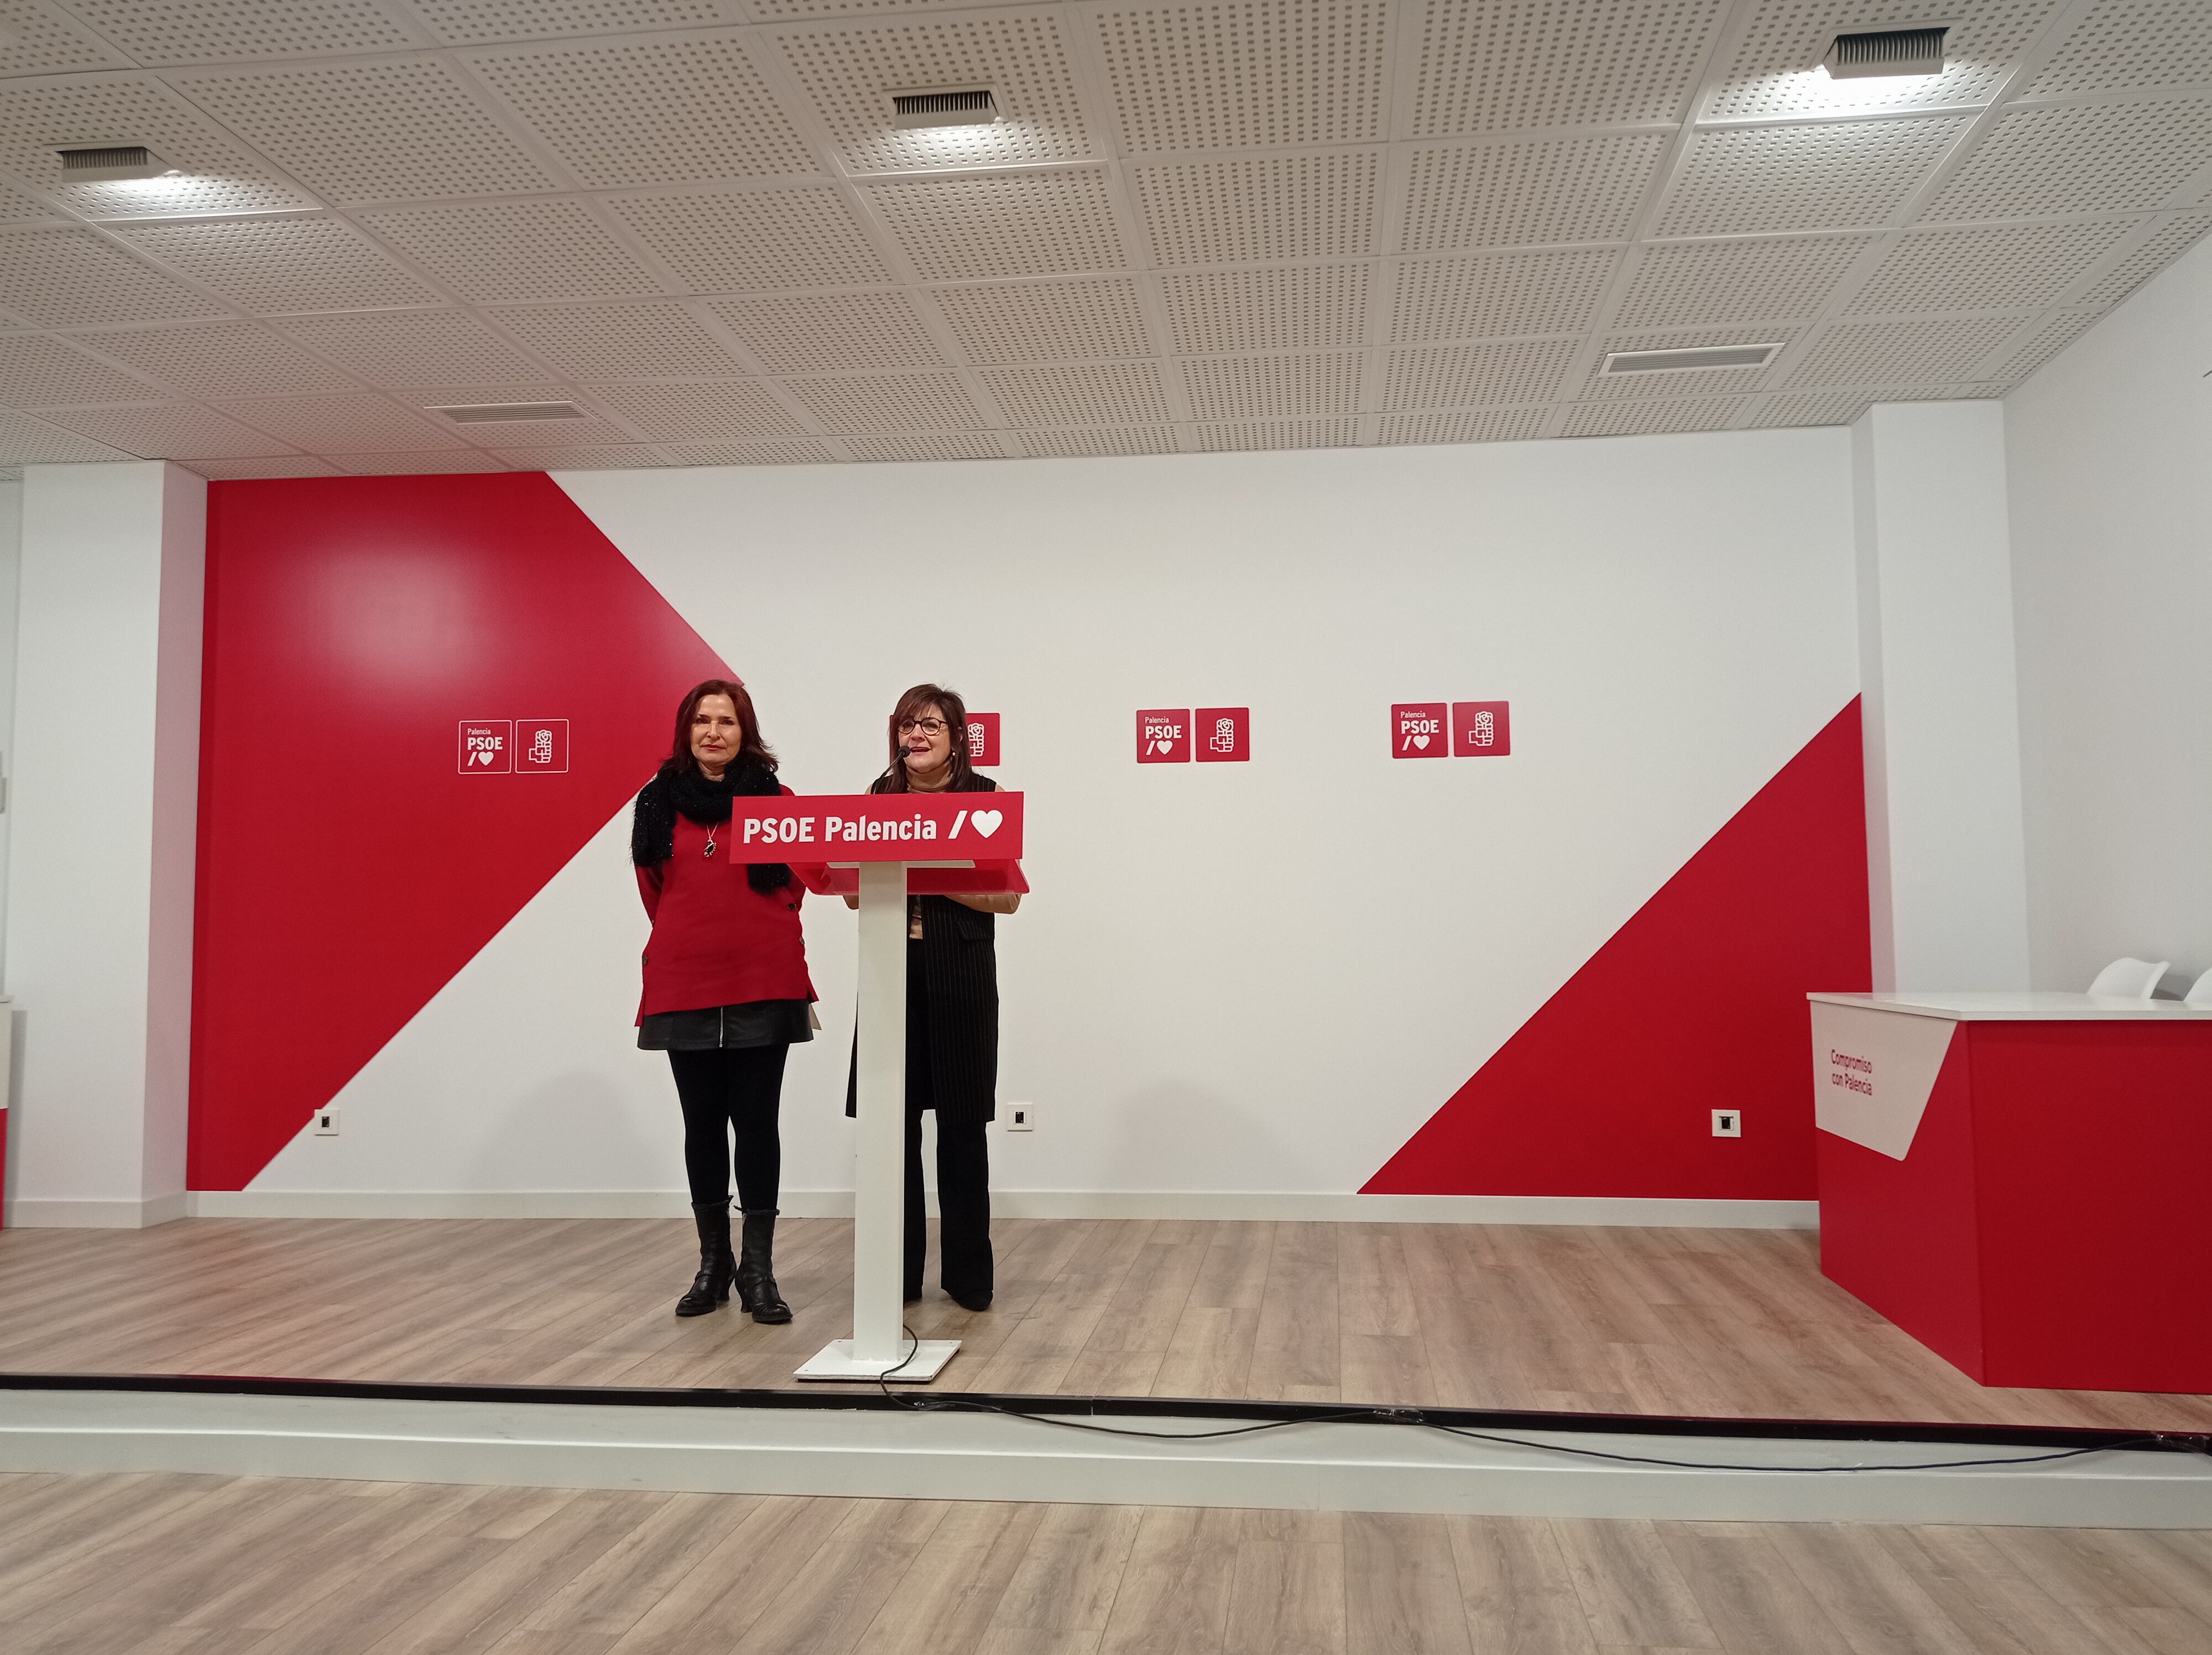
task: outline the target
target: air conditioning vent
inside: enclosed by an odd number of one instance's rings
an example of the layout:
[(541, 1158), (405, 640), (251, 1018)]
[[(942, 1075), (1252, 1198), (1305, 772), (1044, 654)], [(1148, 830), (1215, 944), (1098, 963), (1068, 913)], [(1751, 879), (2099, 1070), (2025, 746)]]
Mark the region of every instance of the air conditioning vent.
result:
[(1838, 34), (1822, 61), (1831, 78), (1937, 76), (1942, 73), (1946, 26)]
[(428, 409), (459, 423), (577, 419), (586, 417), (585, 411), (570, 401), (435, 406)]
[(65, 182), (78, 183), (137, 179), (173, 175), (179, 171), (143, 145), (118, 144), (58, 149)]
[(1000, 119), (994, 93), (986, 88), (890, 94), (894, 127), (906, 129), (993, 125)]
[(1783, 347), (1779, 343), (1608, 353), (1600, 372), (1606, 376), (1698, 369), (1752, 368), (1765, 366)]

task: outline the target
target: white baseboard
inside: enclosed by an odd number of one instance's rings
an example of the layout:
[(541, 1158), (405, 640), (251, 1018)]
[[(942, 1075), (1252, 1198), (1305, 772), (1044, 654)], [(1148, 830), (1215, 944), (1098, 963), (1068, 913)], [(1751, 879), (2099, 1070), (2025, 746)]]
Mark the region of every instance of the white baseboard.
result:
[[(1723, 1228), (1817, 1228), (1817, 1202), (1565, 1196), (1366, 1195), (1332, 1192), (994, 1190), (994, 1214), (1011, 1218), (1460, 1223)], [(203, 1217), (370, 1218), (624, 1218), (686, 1216), (688, 1199), (682, 1190), (529, 1191), (198, 1191), (187, 1197), (190, 1215)], [(854, 1208), (851, 1190), (784, 1190), (780, 1211), (793, 1217), (850, 1217)]]
[(190, 1216), (191, 1196), (183, 1191), (142, 1200), (89, 1200), (18, 1198), (8, 1204), (5, 1220), (9, 1227), (122, 1228), (131, 1229), (149, 1227)]

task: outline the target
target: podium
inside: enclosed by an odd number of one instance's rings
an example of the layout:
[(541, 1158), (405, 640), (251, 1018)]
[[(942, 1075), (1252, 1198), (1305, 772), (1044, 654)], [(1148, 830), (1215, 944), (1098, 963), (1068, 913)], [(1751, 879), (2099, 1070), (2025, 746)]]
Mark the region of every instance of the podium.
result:
[(795, 1372), (799, 1379), (928, 1381), (939, 1373), (958, 1349), (958, 1340), (923, 1340), (908, 1351), (903, 1326), (902, 1265), (908, 903), (909, 896), (1025, 891), (1020, 869), (1024, 799), (1017, 792), (739, 798), (729, 829), (736, 861), (785, 861), (814, 895), (856, 896), (859, 903), (858, 1008), (855, 1094), (857, 1135), (854, 1250), (854, 1326), (851, 1338), (834, 1341)]

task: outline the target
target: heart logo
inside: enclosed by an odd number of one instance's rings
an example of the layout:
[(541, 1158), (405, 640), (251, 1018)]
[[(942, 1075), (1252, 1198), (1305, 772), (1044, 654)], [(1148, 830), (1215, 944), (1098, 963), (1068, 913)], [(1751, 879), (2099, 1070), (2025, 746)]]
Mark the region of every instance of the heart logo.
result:
[(1425, 750), (1429, 744), (1431, 738), (1425, 734), (1417, 734), (1411, 739), (1417, 748)]
[(995, 810), (973, 812), (969, 818), (969, 824), (977, 832), (987, 838), (994, 835), (1003, 821), (1002, 812)]

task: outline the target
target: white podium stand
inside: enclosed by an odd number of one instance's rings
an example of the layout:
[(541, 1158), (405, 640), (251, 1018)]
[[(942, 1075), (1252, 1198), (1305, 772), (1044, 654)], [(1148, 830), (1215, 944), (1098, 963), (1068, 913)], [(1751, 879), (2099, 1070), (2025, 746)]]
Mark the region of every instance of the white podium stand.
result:
[(934, 1378), (958, 1349), (958, 1340), (907, 1341), (903, 1323), (903, 1167), (908, 895), (1026, 890), (1018, 863), (1022, 844), (1023, 796), (1000, 791), (987, 794), (870, 795), (740, 800), (732, 827), (739, 861), (787, 861), (811, 891), (825, 895), (858, 894), (858, 1016), (855, 1068), (856, 1149), (853, 1335), (831, 1343), (795, 1371), (799, 1379), (927, 1381)]

